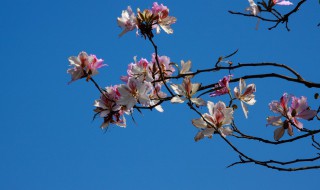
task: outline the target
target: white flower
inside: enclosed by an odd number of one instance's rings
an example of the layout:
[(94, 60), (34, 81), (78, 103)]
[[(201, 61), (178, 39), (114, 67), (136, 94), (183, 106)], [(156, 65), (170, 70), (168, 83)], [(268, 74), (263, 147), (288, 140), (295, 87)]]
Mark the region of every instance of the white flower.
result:
[(209, 114), (206, 113), (202, 115), (202, 117), (198, 119), (193, 119), (191, 123), (202, 131), (199, 131), (195, 137), (195, 141), (197, 141), (205, 137), (207, 137), (211, 138), (213, 133), (217, 130), (218, 130), (223, 137), (225, 137), (232, 134), (232, 129), (229, 127), (224, 127), (222, 126), (231, 124), (233, 117), (233, 109), (231, 108), (226, 108), (226, 107), (225, 103), (220, 101), (216, 104), (208, 100), (207, 107), (209, 111)]
[(123, 30), (119, 35), (120, 37), (126, 33), (135, 29), (136, 27), (137, 29), (137, 20), (135, 15), (132, 10), (130, 6), (128, 6), (127, 10), (123, 10), (122, 13), (121, 17), (118, 17), (117, 20), (118, 24)]
[(192, 97), (198, 90), (200, 86), (200, 83), (196, 83), (192, 84), (189, 77), (185, 77), (183, 81), (182, 85), (180, 85), (172, 84), (171, 86), (174, 91), (178, 96), (173, 97), (171, 100), (172, 103), (183, 103), (186, 99), (190, 99), (191, 101), (192, 102), (198, 106), (202, 106), (205, 105), (205, 101), (200, 98), (192, 98)]
[(248, 0), (248, 1), (250, 5), (250, 7), (246, 8), (246, 11), (249, 11), (252, 15), (257, 16), (257, 15), (260, 11), (259, 8), (254, 1), (255, 0)]
[[(248, 118), (248, 111), (247, 107), (244, 103), (251, 105), (254, 105), (256, 101), (255, 99), (255, 95), (252, 93), (256, 92), (256, 89), (255, 84), (248, 84), (250, 85), (246, 86), (245, 80), (241, 78), (239, 82), (239, 90), (238, 87), (235, 87), (234, 90), (235, 97), (241, 101), (241, 104), (245, 117)], [(242, 93), (243, 91), (243, 95)]]
[(151, 83), (147, 82), (142, 82), (137, 79), (133, 78), (129, 78), (127, 85), (123, 84), (118, 87), (118, 90), (121, 96), (117, 103), (126, 107), (127, 110), (129, 110), (133, 108), (133, 107), (136, 103), (140, 103), (141, 105), (146, 106), (150, 104), (150, 100), (148, 94), (151, 90)]

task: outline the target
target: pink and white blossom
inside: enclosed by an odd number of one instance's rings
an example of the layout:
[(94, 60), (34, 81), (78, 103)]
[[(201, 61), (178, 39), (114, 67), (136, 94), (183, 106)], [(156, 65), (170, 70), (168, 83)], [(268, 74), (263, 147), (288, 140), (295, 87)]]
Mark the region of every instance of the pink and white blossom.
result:
[(129, 77), (132, 77), (137, 79), (141, 81), (145, 81), (149, 82), (153, 81), (152, 75), (150, 70), (149, 67), (149, 63), (146, 59), (142, 58), (141, 59), (138, 63), (135, 55), (134, 60), (136, 62), (128, 64), (127, 74), (129, 75), (125, 76), (122, 76), (121, 79), (126, 82), (127, 82)]
[[(166, 56), (159, 56), (158, 54), (158, 58), (159, 64), (161, 68), (162, 72), (164, 76), (164, 77), (173, 76), (171, 75), (175, 72), (175, 68), (170, 64), (170, 58)], [(152, 56), (152, 63), (150, 64), (150, 68), (153, 73), (156, 77), (155, 80), (161, 79), (160, 78), (160, 71), (158, 67), (155, 55), (155, 53), (153, 53)]]
[(216, 85), (215, 85), (214, 89), (218, 89), (213, 92), (208, 95), (212, 97), (223, 95), (226, 94), (229, 94), (230, 91), (229, 86), (229, 82), (232, 76), (233, 75), (229, 75), (224, 77), (222, 78), (224, 79), (219, 80), (218, 84)]
[(171, 100), (172, 103), (183, 103), (185, 100), (190, 99), (190, 101), (198, 106), (202, 106), (205, 105), (205, 101), (203, 99), (199, 98), (192, 98), (192, 97), (198, 90), (201, 85), (200, 83), (196, 83), (192, 84), (189, 77), (185, 77), (182, 84), (180, 85), (175, 84), (171, 84), (171, 87), (177, 95), (178, 96), (174, 96)]
[(137, 16), (133, 13), (131, 7), (129, 6), (127, 10), (123, 10), (122, 13), (121, 17), (118, 18), (118, 24), (123, 30), (121, 34), (119, 35), (121, 36), (127, 32), (132, 30), (136, 28), (140, 30), (138, 31), (137, 29), (137, 35), (141, 34), (145, 37), (152, 38), (153, 36), (152, 30), (155, 29), (157, 34), (161, 32), (160, 31), (162, 28), (166, 33), (170, 34), (174, 33), (171, 27), (171, 25), (175, 23), (177, 19), (173, 16), (169, 16), (169, 11), (168, 7), (163, 5), (164, 4), (159, 4), (156, 2), (154, 2), (152, 8), (153, 9), (146, 9), (142, 11), (140, 11), (139, 7), (137, 10)]
[(130, 77), (128, 80), (127, 84), (123, 84), (118, 87), (118, 90), (121, 96), (117, 103), (123, 106), (125, 106), (126, 110), (127, 111), (131, 110), (136, 103), (140, 103), (141, 105), (146, 106), (150, 105), (150, 103), (149, 94), (152, 89), (152, 87), (151, 83), (139, 81), (138, 79)]
[(239, 88), (237, 87), (234, 88), (234, 91), (235, 97), (241, 101), (241, 106), (243, 111), (246, 118), (248, 118), (248, 111), (249, 113), (247, 106), (244, 104), (253, 105), (254, 105), (256, 101), (255, 99), (255, 95), (252, 93), (256, 92), (256, 88), (255, 84), (248, 84), (250, 85), (246, 86), (245, 80), (241, 78), (239, 82)]
[(173, 33), (173, 29), (171, 27), (172, 24), (176, 23), (177, 18), (170, 16), (168, 16), (162, 19), (159, 19), (157, 22), (156, 29), (156, 33), (159, 34), (161, 30), (161, 29), (168, 34), (172, 34)]
[(300, 97), (302, 98), (298, 98), (294, 96), (292, 98), (292, 103), (289, 109), (289, 112), (291, 116), (292, 121), (298, 129), (302, 129), (303, 128), (303, 124), (302, 123), (298, 121), (298, 119), (302, 119), (309, 120), (316, 116), (317, 115), (317, 111), (315, 110), (310, 110), (308, 105), (307, 102), (307, 98), (303, 96)]
[(120, 37), (126, 33), (135, 29), (136, 27), (137, 29), (137, 19), (130, 6), (128, 6), (127, 10), (123, 10), (120, 18), (119, 16), (117, 19), (118, 24), (123, 30), (119, 35)]
[(104, 66), (108, 66), (105, 64), (103, 64), (103, 60), (101, 59), (99, 59), (94, 55), (87, 56), (89, 55), (85, 52), (80, 52), (78, 56), (72, 56), (68, 58), (71, 67), (74, 67), (67, 70), (67, 73), (71, 74), (71, 81), (67, 84), (70, 84), (72, 82), (82, 78), (87, 77), (87, 81), (91, 76), (98, 74), (98, 69)]
[(85, 62), (86, 62), (88, 56), (86, 52), (80, 52), (78, 56), (72, 56), (68, 58), (69, 62), (71, 67), (74, 67), (67, 70), (67, 73), (71, 74), (71, 82), (70, 80), (69, 84), (72, 82), (82, 78), (85, 76), (84, 67), (86, 66)]
[(121, 127), (126, 127), (126, 121), (123, 115), (125, 113), (121, 110), (121, 106), (116, 103), (116, 101), (120, 99), (120, 94), (117, 89), (117, 86), (112, 86), (110, 87), (106, 87), (105, 91), (104, 92), (98, 100), (95, 100), (94, 105), (96, 107), (95, 112), (100, 115), (100, 117), (104, 118), (104, 121), (100, 127), (103, 129), (109, 126), (110, 123), (115, 124)]
[(161, 33), (160, 32), (160, 28), (161, 28), (168, 34), (172, 34), (173, 32), (173, 30), (171, 28), (171, 24), (173, 24), (176, 22), (176, 18), (171, 16), (167, 16), (169, 15), (169, 10), (166, 5), (165, 7), (163, 4), (160, 4), (160, 5), (156, 2), (153, 3), (152, 11), (154, 19), (155, 19), (156, 29), (157, 34)]
[(152, 7), (152, 11), (153, 15), (157, 15), (154, 17), (158, 17), (160, 19), (166, 18), (167, 17), (169, 13), (169, 8), (168, 10), (167, 6), (165, 6), (162, 4), (159, 5), (157, 2), (154, 2)]
[(293, 5), (293, 3), (287, 0), (273, 0), (273, 3), (276, 5)]
[[(307, 99), (303, 96), (300, 98), (284, 93), (279, 102), (277, 101), (272, 101), (269, 105), (270, 110), (281, 115), (277, 116), (271, 116), (267, 117), (267, 125), (277, 126), (278, 127), (275, 131), (274, 134), (274, 138), (275, 140), (279, 140), (283, 135), (285, 130), (288, 130), (288, 134), (291, 136), (293, 135), (293, 131), (292, 124), (294, 124), (294, 126), (300, 130), (303, 129), (303, 124), (297, 119), (302, 119), (309, 120), (316, 116), (317, 112), (314, 110), (310, 110), (307, 104)], [(288, 105), (291, 100), (291, 106), (289, 107)], [(283, 116), (286, 120), (282, 121), (281, 117), (282, 119)]]
[(213, 102), (209, 101), (207, 103), (207, 107), (209, 111), (209, 115), (208, 113), (203, 114), (201, 118), (192, 120), (192, 124), (200, 130), (196, 135), (195, 137), (195, 141), (197, 141), (205, 137), (207, 137), (211, 138), (213, 134), (213, 133), (218, 132), (224, 137), (225, 137), (232, 134), (232, 129), (229, 127), (224, 127), (225, 125), (229, 125), (232, 123), (233, 117), (233, 109), (231, 108), (227, 108), (224, 102), (219, 101), (218, 103), (214, 104)]
[(98, 74), (98, 69), (104, 66), (108, 66), (105, 64), (103, 64), (103, 60), (101, 59), (99, 59), (95, 56), (97, 55), (92, 55), (88, 56), (88, 63), (87, 67), (89, 71), (90, 75), (94, 75)]

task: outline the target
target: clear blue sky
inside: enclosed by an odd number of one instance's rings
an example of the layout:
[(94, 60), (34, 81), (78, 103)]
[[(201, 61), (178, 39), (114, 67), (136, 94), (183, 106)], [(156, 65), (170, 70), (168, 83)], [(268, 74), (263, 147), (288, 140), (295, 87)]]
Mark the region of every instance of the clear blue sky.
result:
[[(131, 5), (133, 10), (151, 8), (153, 1), (69, 0), (42, 1), (38, 0), (2, 0), (0, 8), (0, 21), (1, 83), (0, 163), (0, 189), (11, 190), (102, 189), (238, 189), (318, 189), (319, 170), (290, 173), (279, 172), (252, 165), (242, 165), (227, 169), (227, 165), (238, 160), (237, 156), (218, 136), (195, 143), (193, 138), (197, 131), (191, 124), (191, 119), (199, 117), (184, 105), (163, 104), (164, 113), (144, 111), (143, 115), (135, 113), (136, 125), (127, 115), (128, 127), (124, 129), (113, 127), (105, 133), (99, 129), (101, 118), (92, 122), (94, 100), (99, 97), (99, 93), (92, 84), (80, 81), (67, 85), (70, 78), (66, 73), (69, 56), (76, 55), (83, 50), (103, 58), (109, 66), (103, 69), (95, 79), (103, 86), (121, 83), (118, 76), (126, 74), (127, 65), (135, 55), (149, 59), (153, 51), (150, 43), (138, 37), (132, 32), (118, 38), (121, 29), (117, 27), (116, 19), (127, 6)], [(248, 5), (247, 0), (237, 1), (218, 0), (214, 1), (160, 1), (170, 8), (170, 13), (179, 20), (173, 25), (174, 35), (162, 33), (154, 38), (159, 47), (159, 54), (168, 56), (177, 64), (182, 60), (192, 60), (194, 69), (212, 67), (219, 56), (228, 54), (239, 48), (238, 54), (231, 59), (235, 62), (260, 62), (267, 61), (288, 64), (308, 80), (319, 82), (320, 41), (319, 36), (320, 6), (317, 1), (308, 1), (290, 21), (291, 32), (287, 32), (283, 26), (271, 31), (266, 30), (271, 24), (260, 22), (259, 30), (255, 30), (256, 19), (242, 17), (228, 14), (228, 10), (243, 11)], [(293, 93), (298, 96), (306, 95), (312, 105), (320, 105), (312, 98), (317, 89), (307, 89), (300, 85), (293, 85), (284, 81), (267, 79), (253, 81), (257, 86), (256, 105), (249, 108), (249, 119), (245, 120), (240, 109), (235, 115), (239, 127), (248, 133), (261, 135), (266, 138), (272, 139), (274, 127), (265, 127), (265, 118), (272, 114), (268, 109), (268, 102), (279, 99), (283, 92)], [(267, 146), (230, 139), (245, 152), (262, 159), (270, 159), (271, 154), (276, 159), (284, 159), (288, 156), (297, 157), (311, 157), (316, 154), (310, 145), (311, 141), (293, 143), (283, 147)], [(214, 83), (227, 73), (212, 73), (195, 79), (204, 84)], [(268, 68), (234, 71), (235, 78), (246, 74), (271, 72)], [(304, 122), (307, 127), (314, 129), (320, 126)], [(206, 99), (217, 102), (220, 98)], [(232, 84), (231, 89), (238, 84)]]

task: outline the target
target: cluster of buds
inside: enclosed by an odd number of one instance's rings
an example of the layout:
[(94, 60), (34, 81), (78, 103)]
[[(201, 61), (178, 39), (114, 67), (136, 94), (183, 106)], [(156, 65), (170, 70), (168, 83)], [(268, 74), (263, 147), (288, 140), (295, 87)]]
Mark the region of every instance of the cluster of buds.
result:
[(169, 9), (161, 3), (160, 5), (156, 2), (154, 2), (151, 10), (146, 8), (143, 12), (138, 7), (137, 12), (137, 17), (132, 10), (130, 6), (128, 6), (127, 10), (123, 10), (121, 17), (118, 17), (118, 25), (124, 30), (118, 35), (121, 36), (130, 31), (137, 29), (137, 35), (141, 34), (145, 38), (153, 38), (153, 34), (152, 30), (155, 29), (157, 34), (160, 33), (161, 27), (168, 35), (174, 33), (170, 26), (176, 22), (176, 18), (169, 15)]

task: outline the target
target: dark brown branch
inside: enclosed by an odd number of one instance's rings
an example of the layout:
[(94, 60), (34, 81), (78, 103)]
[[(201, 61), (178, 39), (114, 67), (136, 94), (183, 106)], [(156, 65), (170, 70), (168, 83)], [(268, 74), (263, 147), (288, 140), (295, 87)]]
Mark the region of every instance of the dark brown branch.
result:
[(192, 73), (182, 74), (176, 76), (170, 77), (165, 78), (168, 79), (177, 79), (186, 76), (194, 76), (201, 73), (208, 72), (215, 72), (221, 70), (234, 70), (243, 67), (261, 67), (270, 66), (283, 68), (287, 70), (293, 74), (299, 79), (303, 80), (303, 78), (298, 73), (288, 66), (283, 64), (274, 63), (268, 62), (264, 62), (260, 63), (238, 63), (238, 65), (226, 67), (216, 67), (208, 69), (198, 70), (197, 71)]
[(155, 52), (155, 57), (157, 65), (159, 69), (160, 74), (160, 78), (163, 83), (168, 91), (171, 95), (171, 96), (175, 96), (174, 95), (170, 89), (167, 85), (165, 81), (165, 78), (163, 74), (162, 69), (159, 62), (158, 57), (158, 53), (157, 46), (152, 39), (152, 37), (148, 36), (149, 41), (151, 42), (154, 48)]
[(318, 150), (320, 150), (320, 143), (315, 140), (314, 135), (312, 135), (312, 143), (313, 141), (312, 146)]
[(271, 144), (275, 145), (282, 144), (290, 142), (293, 142), (297, 140), (305, 138), (309, 136), (314, 136), (312, 135), (320, 133), (320, 130), (313, 130), (303, 135), (297, 136), (296, 137), (284, 140), (276, 141), (272, 141), (258, 137), (247, 135), (243, 133), (237, 129), (234, 131), (242, 136), (233, 135), (234, 137), (242, 139), (246, 139), (259, 141), (264, 143)]
[[(316, 88), (320, 88), (320, 84), (318, 83), (314, 83), (303, 80), (301, 80), (293, 78), (283, 75), (282, 75), (275, 73), (269, 73), (265, 74), (249, 75), (246, 75), (240, 78), (246, 79), (250, 79), (267, 78), (280, 78), (285, 80), (294, 82), (303, 84), (308, 87), (310, 88), (314, 87)], [(199, 90), (200, 91), (210, 88), (212, 88), (216, 85), (215, 84), (211, 84), (209, 85), (200, 87)], [(241, 79), (239, 78), (235, 78), (231, 80), (230, 79), (230, 83), (238, 82)]]
[[(288, 31), (290, 31), (288, 24), (290, 16), (298, 11), (302, 4), (303, 4), (307, 1), (305, 0), (301, 0), (291, 11), (286, 14), (283, 15), (271, 6), (269, 4), (266, 8), (266, 6), (261, 6), (265, 8), (260, 10), (261, 13), (269, 13), (275, 17), (277, 19), (270, 19), (257, 15), (243, 13), (239, 12), (229, 11), (228, 12), (232, 14), (245, 16), (248, 17), (255, 17), (260, 19), (263, 21), (267, 22), (271, 22), (275, 23), (275, 25), (267, 29), (271, 30), (275, 28), (281, 23), (283, 24), (284, 23), (287, 30)], [(262, 3), (258, 3), (258, 4), (263, 5)]]
[(290, 168), (286, 168), (277, 166), (269, 165), (270, 164), (288, 165), (297, 163), (306, 162), (312, 162), (320, 159), (320, 155), (318, 156), (313, 158), (303, 159), (298, 159), (290, 161), (284, 162), (276, 161), (272, 160), (266, 161), (259, 161), (257, 164), (255, 161), (249, 160), (244, 160), (240, 155), (240, 161), (229, 165), (228, 167), (231, 167), (239, 164), (243, 164), (252, 163), (264, 166), (268, 168), (277, 170), (282, 171), (297, 171), (315, 169), (319, 169), (320, 167), (320, 165), (308, 166), (304, 167)]
[(278, 22), (278, 21), (277, 19), (273, 20), (274, 19), (269, 19), (256, 15), (248, 14), (239, 12), (229, 11), (231, 10), (227, 11), (231, 14), (240, 15), (248, 17), (253, 17), (258, 18), (264, 21), (271, 22)]

